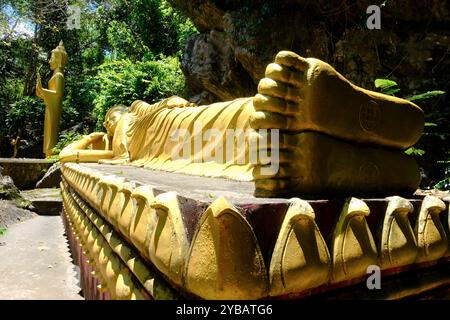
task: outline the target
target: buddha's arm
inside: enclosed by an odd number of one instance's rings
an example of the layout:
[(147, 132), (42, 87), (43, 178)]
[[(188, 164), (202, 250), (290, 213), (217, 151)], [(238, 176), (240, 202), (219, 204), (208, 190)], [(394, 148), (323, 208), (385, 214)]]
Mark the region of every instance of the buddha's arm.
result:
[(42, 84), (41, 79), (39, 74), (38, 73), (36, 89), (36, 94), (39, 98), (43, 99), (46, 104), (52, 105), (52, 101), (56, 99), (58, 96), (62, 94), (62, 90), (64, 86), (64, 77), (62, 74), (58, 73), (54, 75), (55, 79), (54, 78), (55, 83), (54, 88), (55, 86), (55, 90), (51, 89), (46, 89), (42, 87)]
[[(90, 147), (94, 147), (102, 144), (102, 140), (107, 139), (106, 134), (100, 132), (96, 132), (83, 137), (83, 138), (70, 144), (61, 151), (59, 156), (61, 162), (97, 162), (102, 159), (110, 159), (113, 157), (113, 153), (111, 150), (99, 149), (87, 149)], [(106, 140), (106, 145), (108, 145)]]
[(154, 114), (162, 109), (181, 108), (189, 106), (195, 106), (195, 104), (188, 101), (180, 97), (176, 96), (171, 97), (167, 98), (155, 103), (151, 104), (145, 102), (140, 100), (135, 101), (130, 107), (130, 111), (140, 116), (145, 116), (150, 114)]

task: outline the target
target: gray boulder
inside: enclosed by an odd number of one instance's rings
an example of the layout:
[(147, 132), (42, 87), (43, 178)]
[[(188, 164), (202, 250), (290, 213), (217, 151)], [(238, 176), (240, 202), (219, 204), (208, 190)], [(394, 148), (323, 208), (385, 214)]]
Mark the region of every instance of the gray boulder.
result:
[(16, 186), (15, 186), (13, 181), (11, 177), (7, 176), (3, 176), (1, 173), (3, 169), (3, 168), (0, 167), (0, 200), (15, 200), (21, 198), (20, 193), (20, 192)]
[(59, 162), (57, 162), (51, 166), (42, 178), (42, 179), (37, 182), (36, 187), (37, 188), (59, 188), (61, 180), (61, 166)]

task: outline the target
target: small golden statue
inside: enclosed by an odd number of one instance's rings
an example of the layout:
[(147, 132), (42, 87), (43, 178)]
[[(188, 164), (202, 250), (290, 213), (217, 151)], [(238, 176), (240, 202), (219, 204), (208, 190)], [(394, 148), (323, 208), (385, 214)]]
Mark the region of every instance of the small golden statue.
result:
[(64, 68), (68, 61), (68, 56), (62, 41), (60, 41), (59, 45), (53, 50), (49, 61), (50, 67), (53, 71), (53, 74), (48, 84), (48, 89), (43, 89), (40, 75), (38, 71), (37, 78), (36, 95), (44, 101), (45, 105), (44, 139), (43, 144), (43, 151), (47, 157), (52, 155), (52, 149), (56, 144), (58, 140), (60, 121), (61, 116), (64, 85), (64, 76), (63, 74)]
[[(172, 97), (151, 105), (141, 101), (135, 101), (128, 109), (117, 107), (110, 109), (105, 118), (106, 134), (94, 133), (66, 147), (60, 154), (61, 162), (96, 162), (114, 164), (123, 164), (180, 173), (255, 182), (255, 196), (285, 196), (293, 194), (317, 194), (366, 193), (375, 194), (412, 192), (419, 186), (420, 178), (418, 165), (402, 151), (416, 142), (422, 133), (424, 122), (423, 111), (416, 105), (406, 100), (363, 89), (352, 84), (327, 63), (313, 58), (304, 58), (292, 52), (282, 51), (277, 54), (275, 61), (267, 66), (265, 78), (261, 79), (256, 96), (202, 106), (196, 106), (179, 97)], [(242, 138), (241, 132), (249, 133)], [(251, 157), (256, 150), (256, 159)]]

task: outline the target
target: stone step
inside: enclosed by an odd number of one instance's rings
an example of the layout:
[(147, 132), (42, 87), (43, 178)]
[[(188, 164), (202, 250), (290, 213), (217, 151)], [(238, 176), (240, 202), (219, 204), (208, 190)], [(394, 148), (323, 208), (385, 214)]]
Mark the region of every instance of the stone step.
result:
[(59, 188), (46, 188), (42, 189), (36, 189), (21, 191), (22, 197), (28, 201), (31, 202), (33, 210), (40, 215), (60, 215), (62, 208), (62, 200)]

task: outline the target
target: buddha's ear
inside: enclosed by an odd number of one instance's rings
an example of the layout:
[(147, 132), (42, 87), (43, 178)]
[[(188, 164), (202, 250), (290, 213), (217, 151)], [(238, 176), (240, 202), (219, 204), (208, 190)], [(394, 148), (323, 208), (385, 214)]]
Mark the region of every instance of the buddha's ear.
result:
[(116, 111), (111, 113), (105, 118), (104, 126), (107, 130), (109, 135), (113, 136), (116, 129), (117, 125), (122, 118), (124, 114), (120, 112)]

